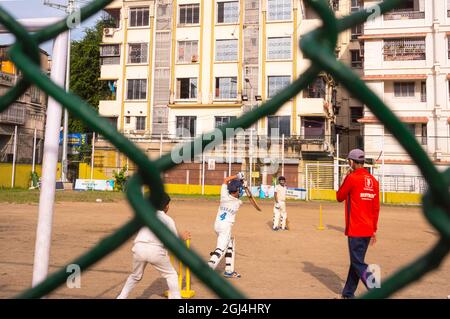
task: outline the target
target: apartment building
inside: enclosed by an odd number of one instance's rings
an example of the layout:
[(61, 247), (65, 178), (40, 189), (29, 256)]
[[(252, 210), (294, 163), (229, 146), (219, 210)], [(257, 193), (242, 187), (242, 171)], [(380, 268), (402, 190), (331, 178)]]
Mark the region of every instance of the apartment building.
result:
[[(450, 97), (449, 93), (450, 55), (450, 1), (405, 0), (402, 7), (368, 22), (364, 25), (364, 34), (358, 38), (364, 42), (364, 78), (368, 85), (375, 91), (416, 137), (419, 142), (436, 164), (443, 168), (448, 167), (450, 161), (449, 136)], [(407, 173), (411, 174), (418, 173), (412, 164), (411, 160), (395, 140), (366, 108), (362, 119), (364, 138), (364, 146), (368, 156), (380, 160), (380, 150), (384, 150), (384, 158), (386, 165), (386, 174)], [(365, 6), (375, 5), (378, 1), (364, 1)]]
[[(110, 99), (100, 101), (99, 111), (130, 138), (138, 139), (144, 143), (161, 137), (175, 139), (193, 137), (209, 131), (258, 106), (272, 97), (300, 75), (309, 65), (309, 61), (304, 59), (298, 47), (298, 41), (301, 35), (320, 25), (320, 21), (302, 1), (298, 0), (172, 0), (156, 0), (152, 1), (114, 1), (105, 10), (116, 22), (115, 26), (105, 29), (101, 51), (101, 80), (107, 81), (111, 89)], [(334, 144), (336, 97), (333, 80), (327, 74), (323, 74), (302, 93), (288, 102), (274, 115), (261, 120), (252, 128), (254, 136), (282, 135), (300, 145), (302, 157), (318, 158), (333, 152)]]
[[(0, 114), (0, 162), (12, 162), (13, 158), (13, 143), (15, 132), (15, 127), (17, 127), (17, 143), (20, 147), (17, 148), (16, 161), (20, 163), (31, 163), (33, 156), (33, 146), (34, 132), (36, 129), (36, 161), (39, 163), (42, 159), (45, 119), (45, 115), (47, 104), (47, 97), (45, 93), (35, 86), (31, 86), (21, 97)], [(0, 74), (0, 95), (3, 95), (13, 87), (21, 77), (20, 72), (10, 60), (7, 55), (8, 46), (0, 46), (0, 61), (1, 65)], [(49, 73), (50, 69), (49, 54), (43, 50), (40, 50), (41, 63), (44, 72)]]

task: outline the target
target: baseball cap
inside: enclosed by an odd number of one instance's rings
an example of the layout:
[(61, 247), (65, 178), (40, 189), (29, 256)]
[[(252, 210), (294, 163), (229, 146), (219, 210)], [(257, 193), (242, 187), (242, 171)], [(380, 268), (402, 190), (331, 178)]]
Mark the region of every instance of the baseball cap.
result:
[(242, 182), (240, 180), (234, 179), (228, 183), (227, 188), (230, 193), (233, 193), (239, 191), (242, 186)]
[(347, 158), (358, 162), (364, 162), (365, 158), (365, 152), (359, 149), (354, 149), (350, 151)]

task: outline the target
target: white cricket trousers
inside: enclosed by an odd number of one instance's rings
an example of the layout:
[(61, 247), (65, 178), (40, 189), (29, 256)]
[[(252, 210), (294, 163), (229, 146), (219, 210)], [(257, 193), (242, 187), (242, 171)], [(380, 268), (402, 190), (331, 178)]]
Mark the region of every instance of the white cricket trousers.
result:
[(137, 242), (132, 248), (133, 254), (133, 272), (128, 278), (120, 294), (116, 299), (126, 299), (132, 290), (142, 278), (146, 265), (151, 264), (156, 270), (160, 272), (161, 276), (167, 280), (169, 291), (168, 299), (181, 299), (180, 288), (178, 282), (178, 274), (170, 262), (170, 259), (166, 250), (158, 246), (146, 243)]
[(280, 228), (285, 229), (286, 227), (287, 214), (286, 207), (286, 203), (281, 201), (279, 201), (279, 207), (281, 207), (277, 209), (274, 205), (274, 211), (273, 209), (274, 214), (273, 221), (273, 226), (274, 230), (276, 228), (282, 227)]
[(228, 222), (216, 221), (215, 225), (215, 229), (217, 236), (218, 234), (216, 249), (211, 253), (211, 257), (208, 264), (212, 269), (216, 269), (216, 268), (225, 255), (226, 262), (225, 271), (230, 273), (234, 272), (235, 250), (235, 240), (231, 236), (231, 232), (233, 224)]

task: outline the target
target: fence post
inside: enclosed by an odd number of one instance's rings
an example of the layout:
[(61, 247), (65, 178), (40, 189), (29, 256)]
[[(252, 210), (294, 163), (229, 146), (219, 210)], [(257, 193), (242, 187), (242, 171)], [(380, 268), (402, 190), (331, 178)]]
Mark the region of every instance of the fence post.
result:
[(13, 156), (12, 171), (11, 184), (11, 188), (13, 188), (15, 183), (15, 170), (17, 154), (17, 124), (15, 127), (13, 143)]
[(251, 190), (252, 186), (252, 175), (253, 167), (252, 169), (253, 161), (253, 140), (253, 131), (251, 127), (250, 129), (250, 133), (249, 150), (249, 164), (250, 168), (249, 173), (249, 187)]

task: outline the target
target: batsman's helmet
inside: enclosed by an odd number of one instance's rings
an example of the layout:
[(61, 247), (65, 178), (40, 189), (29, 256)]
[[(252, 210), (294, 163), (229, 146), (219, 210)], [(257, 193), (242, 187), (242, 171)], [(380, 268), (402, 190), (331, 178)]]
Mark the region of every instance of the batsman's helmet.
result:
[(234, 193), (240, 190), (242, 186), (242, 182), (240, 180), (234, 179), (228, 183), (227, 188), (229, 193)]

